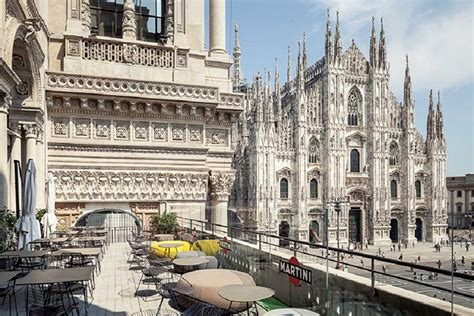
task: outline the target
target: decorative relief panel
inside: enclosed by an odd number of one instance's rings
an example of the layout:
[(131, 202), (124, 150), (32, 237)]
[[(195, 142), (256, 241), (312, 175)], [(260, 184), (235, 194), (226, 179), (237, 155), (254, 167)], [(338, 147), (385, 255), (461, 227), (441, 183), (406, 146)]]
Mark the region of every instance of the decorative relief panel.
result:
[(91, 134), (90, 132), (91, 128), (91, 120), (89, 119), (75, 118), (73, 121), (74, 133), (74, 137), (83, 138), (90, 138)]
[(118, 201), (122, 200), (133, 201), (161, 200), (162, 199), (191, 200), (206, 200), (208, 184), (208, 173), (202, 173), (152, 172), (122, 172), (91, 170), (52, 170), (55, 179), (56, 189), (56, 199), (59, 201), (73, 200), (82, 201)]
[(206, 134), (207, 140), (207, 144), (219, 146), (227, 146), (228, 142), (228, 132), (227, 130), (215, 129), (207, 129)]
[(134, 122), (134, 139), (137, 140), (147, 141), (149, 138), (149, 123), (147, 122)]
[(202, 138), (203, 130), (202, 126), (196, 125), (189, 125), (189, 137), (190, 142), (197, 142), (202, 143)]
[(69, 119), (67, 118), (51, 118), (51, 135), (57, 137), (69, 137)]
[(122, 140), (129, 140), (130, 138), (130, 122), (128, 121), (116, 121), (114, 122), (115, 128), (115, 139)]
[(152, 125), (153, 133), (153, 140), (155, 141), (159, 141), (164, 142), (168, 141), (168, 125), (166, 124), (153, 123)]
[(95, 120), (94, 123), (94, 138), (103, 139), (110, 139), (110, 128), (111, 122), (108, 120)]
[(171, 138), (173, 142), (184, 142), (186, 139), (186, 127), (183, 125), (172, 125), (171, 132), (172, 133)]

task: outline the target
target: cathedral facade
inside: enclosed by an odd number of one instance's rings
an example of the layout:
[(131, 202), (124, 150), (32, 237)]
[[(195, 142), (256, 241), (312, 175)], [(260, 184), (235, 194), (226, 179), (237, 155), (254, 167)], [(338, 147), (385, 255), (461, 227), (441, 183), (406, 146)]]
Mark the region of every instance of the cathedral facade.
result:
[(342, 245), (359, 242), (380, 245), (394, 242), (437, 241), (446, 237), (447, 216), (446, 163), (446, 145), (443, 129), (443, 118), (439, 96), (436, 107), (430, 91), (426, 139), (415, 129), (415, 107), (412, 97), (412, 86), (407, 57), (403, 96), (400, 103), (389, 89), (389, 68), (383, 23), (378, 40), (373, 20), (368, 61), (354, 42), (345, 52), (342, 46), (340, 24), (338, 18), (334, 36), (328, 16), (325, 38), (325, 55), (314, 64), (308, 65), (305, 39), (299, 49), (296, 76), (292, 77), (289, 55), (286, 80), (282, 85), (277, 67), (272, 90), (270, 74), (257, 75), (251, 85), (242, 84), (240, 69), (240, 49), (237, 35), (234, 51), (234, 89), (248, 93), (246, 105), (236, 127), (238, 134), (234, 163), (237, 173), (231, 203), (248, 227), (297, 239), (321, 242), (328, 238), (330, 244), (335, 245), (338, 238)]

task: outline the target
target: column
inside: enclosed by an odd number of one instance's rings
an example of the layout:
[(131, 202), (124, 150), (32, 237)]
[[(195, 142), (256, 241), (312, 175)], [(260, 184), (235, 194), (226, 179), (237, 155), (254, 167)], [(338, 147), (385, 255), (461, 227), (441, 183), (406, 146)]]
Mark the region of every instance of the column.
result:
[[(29, 159), (33, 159), (36, 165), (37, 164), (36, 155), (37, 150), (36, 146), (38, 131), (38, 127), (36, 123), (26, 123), (22, 125), (24, 130), (25, 130), (26, 146), (26, 163), (27, 163)], [(23, 168), (24, 169), (26, 168), (26, 164)]]
[(123, 16), (122, 25), (123, 35), (123, 39), (128, 40), (136, 40), (136, 23), (135, 8), (134, 1), (132, 0), (125, 0), (123, 7)]
[[(10, 129), (13, 133), (10, 139), (11, 148), (10, 169), (10, 199), (9, 206), (10, 210), (16, 211), (16, 199), (15, 184), (16, 186), (15, 179), (15, 165), (14, 161), (17, 160), (21, 162), (21, 127), (16, 121), (14, 124), (10, 124)], [(20, 202), (21, 207), (21, 193), (19, 194)], [(21, 188), (21, 186), (18, 187)]]
[(8, 169), (8, 161), (7, 157), (8, 151), (8, 143), (7, 120), (8, 110), (11, 104), (11, 96), (6, 93), (2, 93), (0, 101), (0, 210), (8, 208), (8, 181), (7, 181), (9, 172)]
[(230, 191), (235, 179), (235, 170), (230, 172), (212, 172), (210, 177), (211, 187), (211, 219), (212, 223), (223, 225), (227, 226), (227, 210)]
[(37, 150), (36, 160), (37, 178), (37, 208), (41, 209), (46, 208), (46, 202), (45, 198), (46, 192), (46, 160), (45, 162), (46, 155), (44, 143), (44, 134), (42, 129), (39, 129), (36, 146)]
[(226, 31), (226, 27), (225, 18), (226, 20), (225, 0), (210, 0), (209, 3), (209, 43), (210, 41), (209, 50), (210, 54), (221, 54), (226, 53), (225, 45), (226, 43), (225, 33)]

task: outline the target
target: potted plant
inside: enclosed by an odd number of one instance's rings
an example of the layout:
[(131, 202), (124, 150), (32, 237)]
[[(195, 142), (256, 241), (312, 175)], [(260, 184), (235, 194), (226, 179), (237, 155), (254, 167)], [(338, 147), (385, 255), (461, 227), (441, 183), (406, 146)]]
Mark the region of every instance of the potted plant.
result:
[(16, 218), (13, 212), (7, 209), (3, 210), (0, 210), (0, 252), (5, 250), (14, 248), (16, 242), (16, 238), (15, 229)]
[(151, 221), (152, 227), (156, 234), (174, 234), (175, 236), (177, 229), (177, 214), (175, 213), (166, 213), (164, 214), (158, 214), (153, 216)]

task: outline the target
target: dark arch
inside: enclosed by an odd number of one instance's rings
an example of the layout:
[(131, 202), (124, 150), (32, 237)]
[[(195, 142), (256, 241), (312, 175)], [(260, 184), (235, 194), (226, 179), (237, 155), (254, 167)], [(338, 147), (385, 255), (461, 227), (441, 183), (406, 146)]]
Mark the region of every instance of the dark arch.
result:
[(423, 235), (423, 222), (421, 218), (416, 218), (415, 223), (416, 226), (415, 231), (415, 236), (417, 240), (418, 241), (422, 241)]
[(360, 155), (358, 150), (353, 148), (350, 154), (350, 171), (353, 172), (360, 172)]
[(418, 179), (417, 181), (416, 179), (415, 184), (416, 198), (421, 198), (421, 183)]
[(398, 220), (394, 218), (392, 218), (390, 222), (391, 229), (390, 230), (390, 238), (392, 242), (398, 242)]
[(318, 221), (316, 220), (311, 220), (309, 226), (309, 242), (312, 243), (317, 243), (321, 241), (320, 234), (320, 226)]
[(317, 199), (318, 197), (318, 181), (316, 179), (312, 179), (310, 182), (310, 198), (313, 199)]
[[(290, 228), (290, 224), (286, 221), (281, 221), (279, 225), (279, 236), (281, 237), (288, 238), (289, 236)], [(289, 245), (289, 241), (285, 239), (280, 239), (279, 241), (279, 245), (282, 246), (287, 246)]]
[(280, 181), (280, 198), (283, 199), (288, 199), (289, 194), (288, 193), (288, 180), (286, 178), (282, 178)]
[(393, 198), (394, 198), (398, 197), (397, 182), (396, 180), (391, 180), (390, 184), (391, 196)]

